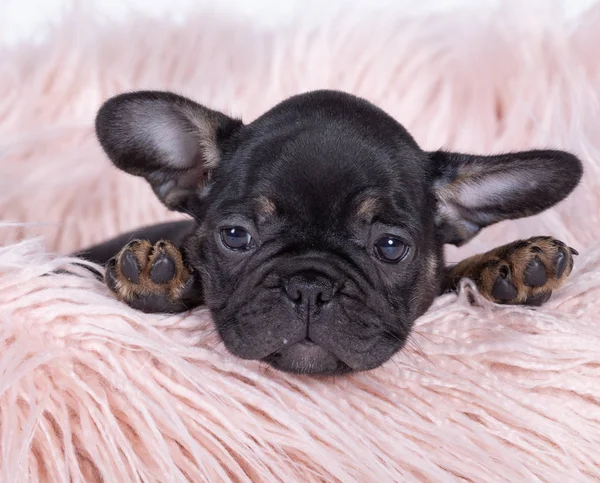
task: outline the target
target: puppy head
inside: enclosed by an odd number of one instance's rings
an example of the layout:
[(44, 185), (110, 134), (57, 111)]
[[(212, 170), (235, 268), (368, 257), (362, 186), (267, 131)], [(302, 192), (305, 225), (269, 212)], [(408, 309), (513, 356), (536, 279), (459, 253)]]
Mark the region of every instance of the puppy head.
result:
[(183, 247), (190, 261), (201, 272), (204, 296), (226, 348), (239, 357), (266, 361), (276, 368), (291, 372), (328, 374), (370, 369), (381, 365), (404, 345), (415, 319), (426, 311), (440, 288), (443, 243), (463, 244), (484, 227), (499, 221), (537, 214), (563, 199), (579, 183), (581, 164), (572, 154), (556, 151), (532, 151), (485, 157), (444, 152), (424, 153), (402, 126), (374, 105), (350, 95), (332, 91), (318, 91), (289, 98), (248, 125), (176, 95), (158, 92), (139, 92), (112, 97), (100, 110), (96, 121), (99, 140), (114, 164), (126, 172), (146, 178), (166, 207), (184, 212), (199, 220), (196, 231)]

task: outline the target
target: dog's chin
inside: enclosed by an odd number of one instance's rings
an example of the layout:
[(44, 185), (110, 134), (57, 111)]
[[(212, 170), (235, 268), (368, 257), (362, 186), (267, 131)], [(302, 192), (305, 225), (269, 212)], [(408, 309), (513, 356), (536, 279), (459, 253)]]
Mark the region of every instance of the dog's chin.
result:
[(304, 340), (279, 350), (263, 359), (267, 363), (274, 368), (283, 372), (299, 374), (321, 375), (325, 376), (343, 374), (353, 371), (350, 367), (333, 354), (317, 344), (309, 340)]

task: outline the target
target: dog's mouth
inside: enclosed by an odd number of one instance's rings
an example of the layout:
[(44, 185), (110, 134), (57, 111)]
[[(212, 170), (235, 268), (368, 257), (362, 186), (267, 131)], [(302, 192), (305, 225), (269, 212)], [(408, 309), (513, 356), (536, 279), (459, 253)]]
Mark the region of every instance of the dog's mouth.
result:
[(336, 356), (308, 338), (288, 346), (281, 349), (263, 359), (266, 362), (274, 368), (281, 371), (291, 373), (313, 375), (329, 375), (349, 373), (353, 369)]

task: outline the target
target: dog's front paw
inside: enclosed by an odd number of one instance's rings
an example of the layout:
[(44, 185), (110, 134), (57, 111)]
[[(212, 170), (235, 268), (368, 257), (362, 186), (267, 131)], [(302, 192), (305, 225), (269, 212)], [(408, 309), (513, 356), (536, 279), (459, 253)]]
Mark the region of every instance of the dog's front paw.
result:
[(119, 254), (108, 262), (105, 274), (105, 281), (108, 287), (116, 294), (118, 298), (132, 307), (145, 312), (179, 312), (186, 309), (183, 300), (193, 283), (192, 269), (184, 261), (182, 255), (178, 248), (168, 241), (160, 241), (153, 246), (148, 240), (133, 240), (122, 249)]
[(574, 262), (573, 256), (578, 254), (576, 250), (567, 246), (562, 242), (551, 237), (534, 237), (527, 240), (519, 241), (500, 247), (480, 256), (480, 273), (476, 280), (479, 291), (487, 298), (497, 303), (508, 304), (519, 304), (537, 306), (541, 305), (549, 299), (553, 291), (561, 286), (572, 271)]

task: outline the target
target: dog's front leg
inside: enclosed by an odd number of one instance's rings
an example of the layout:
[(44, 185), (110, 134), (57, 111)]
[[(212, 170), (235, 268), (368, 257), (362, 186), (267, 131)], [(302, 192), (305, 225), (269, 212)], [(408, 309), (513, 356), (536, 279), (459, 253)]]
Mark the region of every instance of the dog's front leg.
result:
[(549, 299), (553, 291), (561, 286), (572, 271), (574, 261), (573, 256), (578, 254), (576, 250), (567, 246), (562, 242), (551, 237), (534, 237), (527, 240), (516, 241), (494, 249), (486, 253), (470, 257), (451, 267), (447, 267), (443, 287), (445, 291), (451, 291), (456, 289), (461, 279), (468, 278), (474, 281), (480, 293), (493, 302), (504, 304), (540, 306)]
[(186, 257), (178, 247), (184, 246), (186, 241), (195, 229), (196, 223), (189, 220), (183, 220), (142, 227), (83, 250), (74, 255), (105, 266), (105, 282), (118, 298), (132, 307), (145, 312), (164, 313), (183, 312), (203, 303), (202, 288), (198, 275), (186, 262)]
[(185, 311), (202, 304), (202, 288), (197, 275), (187, 263), (180, 249), (173, 243), (167, 240), (161, 240), (152, 245), (151, 241), (135, 239), (131, 241), (113, 258), (106, 264), (105, 280), (108, 287), (115, 293), (117, 297), (131, 307), (145, 312), (160, 313), (173, 313)]

